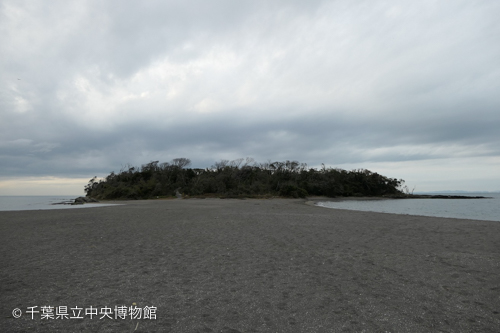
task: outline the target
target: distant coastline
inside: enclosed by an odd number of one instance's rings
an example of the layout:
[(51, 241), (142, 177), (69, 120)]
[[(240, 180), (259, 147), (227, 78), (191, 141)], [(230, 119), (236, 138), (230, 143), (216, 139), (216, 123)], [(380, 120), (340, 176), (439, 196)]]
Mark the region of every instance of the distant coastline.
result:
[(425, 195), (444, 194), (442, 195), (451, 194), (458, 194), (463, 195), (461, 194), (479, 193), (483, 193), (500, 194), (500, 190), (492, 191), (477, 191), (457, 190), (443, 190), (441, 191), (417, 191), (413, 193), (416, 194), (421, 195)]
[(456, 195), (434, 194), (411, 194), (413, 195), (397, 196), (392, 197), (395, 199), (483, 199), (490, 198), (492, 197), (480, 196), (474, 196)]

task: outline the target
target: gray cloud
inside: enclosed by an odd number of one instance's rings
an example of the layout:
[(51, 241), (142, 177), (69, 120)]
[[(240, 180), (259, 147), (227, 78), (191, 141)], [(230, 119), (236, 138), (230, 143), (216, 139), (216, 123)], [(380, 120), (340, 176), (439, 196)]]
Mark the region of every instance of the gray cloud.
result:
[(293, 159), (313, 165), (360, 164), (468, 158), (481, 162), (481, 158), (500, 158), (499, 147), (500, 107), (499, 27), (497, 23), (500, 5), (493, 1), (416, 2), (386, 1), (238, 1), (145, 1), (141, 2), (89, 1), (74, 3), (54, 1), (49, 8), (41, 2), (3, 1), (0, 8), (0, 70), (0, 177), (43, 176), (86, 177), (116, 171), (126, 163), (137, 165), (154, 160), (167, 161), (176, 157), (190, 157), (194, 166), (207, 167), (217, 160), (250, 156), (259, 161)]

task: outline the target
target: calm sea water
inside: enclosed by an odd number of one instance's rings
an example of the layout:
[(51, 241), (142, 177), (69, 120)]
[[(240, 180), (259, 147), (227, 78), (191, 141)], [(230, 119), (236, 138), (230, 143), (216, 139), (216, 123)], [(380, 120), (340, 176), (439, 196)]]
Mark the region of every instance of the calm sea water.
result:
[[(448, 195), (482, 196), (491, 197), (490, 199), (399, 199), (377, 200), (359, 200), (341, 201), (335, 202), (331, 201), (317, 202), (318, 206), (330, 208), (391, 213), (400, 214), (430, 216), (483, 220), (500, 221), (500, 193), (481, 193), (442, 193)], [(115, 204), (104, 204), (98, 203), (94, 204), (74, 205), (54, 205), (54, 203), (67, 202), (72, 202), (77, 195), (73, 196), (0, 196), (0, 211), (59, 209), (72, 209), (107, 206)]]
[(401, 214), (428, 216), (444, 217), (481, 220), (500, 221), (500, 193), (441, 193), (447, 195), (478, 196), (492, 197), (489, 199), (398, 199), (376, 200), (356, 200), (333, 202), (332, 201), (318, 202), (317, 205), (328, 208), (367, 211)]
[(0, 196), (0, 211), (32, 210), (61, 209), (66, 209), (85, 208), (107, 206), (114, 204), (91, 203), (82, 205), (68, 205), (58, 204), (54, 205), (55, 203), (66, 202), (73, 202), (78, 195), (73, 196)]

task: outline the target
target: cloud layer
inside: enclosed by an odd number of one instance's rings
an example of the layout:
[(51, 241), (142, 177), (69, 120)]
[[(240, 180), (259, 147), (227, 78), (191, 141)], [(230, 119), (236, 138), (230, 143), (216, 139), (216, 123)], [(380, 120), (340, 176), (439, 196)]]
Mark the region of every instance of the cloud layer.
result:
[[(475, 170), (463, 165), (489, 165), (492, 176), (484, 189), (500, 189), (500, 178), (493, 170), (500, 170), (500, 65), (499, 25), (500, 5), (497, 1), (299, 1), (152, 1), (52, 1), (50, 7), (42, 1), (6, 1), (0, 2), (0, 178), (45, 177), (81, 178), (106, 174), (128, 163), (138, 165), (154, 160), (166, 161), (178, 157), (190, 157), (196, 167), (208, 167), (217, 160), (251, 156), (258, 161), (295, 159), (313, 166), (321, 164), (360, 167), (391, 165), (388, 176), (426, 183), (435, 161), (452, 168), (448, 174), (461, 174), (464, 180)], [(421, 166), (410, 172), (408, 165)], [(466, 161), (457, 166), (449, 161)], [(463, 189), (474, 189), (464, 182)]]

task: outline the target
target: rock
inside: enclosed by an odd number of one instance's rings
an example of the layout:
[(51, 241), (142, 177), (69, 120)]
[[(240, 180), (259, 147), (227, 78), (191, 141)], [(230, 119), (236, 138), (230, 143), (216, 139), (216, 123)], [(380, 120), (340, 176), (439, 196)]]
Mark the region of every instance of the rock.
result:
[(68, 201), (64, 201), (60, 202), (52, 203), (52, 205), (72, 205), (74, 202), (70, 200)]
[(74, 200), (74, 204), (82, 204), (86, 202), (87, 202), (85, 198), (83, 197), (79, 197), (75, 199)]
[(93, 198), (87, 197), (79, 197), (75, 199), (74, 198), (74, 203), (71, 204), (82, 204), (86, 203), (99, 202), (99, 201)]

